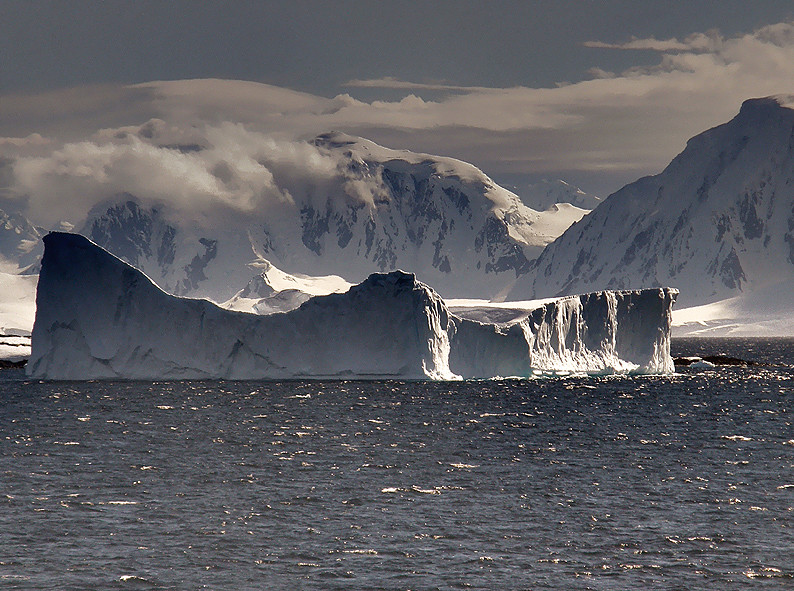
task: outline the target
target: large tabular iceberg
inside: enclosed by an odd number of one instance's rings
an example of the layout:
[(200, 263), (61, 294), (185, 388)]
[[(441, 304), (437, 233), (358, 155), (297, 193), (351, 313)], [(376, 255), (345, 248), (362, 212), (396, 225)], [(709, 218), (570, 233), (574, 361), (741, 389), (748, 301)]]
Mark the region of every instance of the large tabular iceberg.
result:
[(374, 274), (345, 293), (314, 297), (293, 311), (264, 316), (225, 310), (208, 301), (175, 297), (164, 293), (143, 274), (79, 235), (52, 232), (44, 238), (45, 248), (37, 295), (37, 309), (28, 374), (43, 379), (84, 379), (111, 378), (134, 379), (348, 377), (417, 379), (485, 378), (499, 376), (527, 376), (539, 371), (632, 371), (664, 374), (674, 369), (669, 352), (671, 309), (677, 292), (669, 289), (598, 293), (558, 299), (531, 310), (523, 310), (497, 322), (481, 322), (475, 309), (451, 314), (441, 297), (407, 273)]

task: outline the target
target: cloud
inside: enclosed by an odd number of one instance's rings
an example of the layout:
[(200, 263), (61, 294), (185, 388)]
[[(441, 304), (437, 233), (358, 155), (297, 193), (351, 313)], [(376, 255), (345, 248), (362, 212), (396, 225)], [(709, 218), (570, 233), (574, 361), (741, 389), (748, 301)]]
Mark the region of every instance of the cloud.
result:
[(483, 91), (493, 90), (485, 87), (478, 87), (454, 85), (442, 83), (420, 83), (400, 80), (393, 77), (383, 77), (385, 78), (360, 80), (356, 79), (348, 81), (341, 85), (342, 87), (359, 88), (394, 89), (399, 90), (419, 90), (442, 91), (464, 92)]
[[(196, 203), (241, 212), (304, 195), (339, 190), (334, 165), (306, 139), (333, 129), (367, 137), (383, 145), (454, 157), (471, 162), (493, 176), (522, 174), (574, 178), (592, 192), (613, 189), (640, 176), (660, 171), (694, 134), (732, 118), (745, 98), (794, 93), (794, 23), (786, 21), (729, 38), (711, 30), (681, 39), (633, 39), (623, 43), (588, 42), (589, 47), (659, 52), (657, 63), (609, 73), (594, 65), (589, 79), (549, 88), (489, 88), (403, 81), (392, 78), (349, 81), (350, 93), (359, 88), (406, 91), (401, 99), (364, 101), (345, 93), (329, 98), (251, 82), (220, 80), (183, 80), (122, 87), (90, 87), (84, 95), (75, 89), (0, 101), (1, 156), (12, 161), (13, 185), (6, 191), (30, 202), (31, 211), (47, 220), (78, 211), (114, 191), (131, 191), (153, 201), (171, 199), (181, 204)], [(349, 187), (350, 198), (367, 198), (361, 187)], [(40, 137), (49, 143), (31, 147)]]
[(639, 38), (633, 37), (630, 41), (622, 43), (608, 43), (597, 41), (588, 41), (583, 43), (584, 47), (594, 48), (624, 50), (647, 50), (659, 52), (684, 52), (688, 51), (701, 52), (709, 52), (718, 51), (724, 41), (722, 37), (716, 30), (708, 33), (697, 33), (689, 36), (681, 42), (675, 38), (664, 40), (658, 40), (654, 38)]
[[(489, 88), (417, 83), (389, 78), (355, 81), (355, 87), (402, 89), (411, 92), (400, 101), (352, 101), (332, 111), (301, 113), (299, 122), (286, 115), (285, 125), (311, 133), (326, 129), (341, 129), (366, 136), (386, 144), (399, 138), (392, 146), (432, 152), (468, 159), (492, 174), (520, 170), (528, 174), (550, 174), (571, 170), (607, 173), (623, 180), (658, 171), (683, 148), (687, 139), (734, 116), (745, 98), (794, 92), (794, 22), (772, 24), (741, 36), (726, 37), (715, 31), (692, 34), (682, 40), (633, 39), (624, 44), (600, 44), (620, 49), (650, 49), (660, 53), (659, 62), (650, 66), (636, 67), (615, 73), (593, 67), (590, 79), (553, 88)], [(424, 91), (450, 90), (455, 94), (429, 100)]]
[(16, 148), (32, 146), (40, 146), (49, 144), (51, 140), (42, 136), (41, 134), (34, 132), (25, 137), (20, 138), (10, 137), (0, 137), (0, 146), (12, 146)]
[[(595, 67), (589, 72), (593, 78), (555, 88), (527, 88), (492, 89), (453, 87), (457, 94), (410, 107), (396, 102), (358, 105), (335, 113), (334, 125), (363, 133), (379, 141), (401, 137), (401, 145), (470, 159), (489, 173), (514, 172), (553, 174), (557, 171), (603, 172), (621, 178), (657, 172), (684, 146), (687, 139), (699, 132), (732, 118), (746, 98), (794, 92), (794, 22), (772, 24), (740, 36), (726, 37), (715, 31), (693, 34), (682, 40), (633, 39), (625, 43), (590, 42), (588, 46), (630, 50), (652, 50), (660, 53), (659, 61), (651, 66), (635, 67), (614, 74)], [(389, 79), (367, 82), (372, 87), (408, 88), (421, 96), (422, 85)]]
[(47, 227), (53, 227), (63, 220), (79, 225), (84, 215), (96, 204), (127, 193), (150, 205), (167, 205), (167, 212), (181, 218), (188, 217), (198, 224), (208, 226), (217, 225), (219, 218), (254, 213), (265, 214), (273, 206), (294, 205), (292, 195), (331, 195), (340, 184), (336, 161), (310, 143), (281, 141), (260, 133), (249, 132), (242, 125), (229, 123), (192, 130), (189, 139), (199, 142), (186, 144), (174, 142), (180, 131), (155, 118), (140, 126), (101, 130), (90, 140), (66, 144), (45, 156), (21, 156), (12, 162), (13, 192), (17, 199), (26, 202), (29, 216)]

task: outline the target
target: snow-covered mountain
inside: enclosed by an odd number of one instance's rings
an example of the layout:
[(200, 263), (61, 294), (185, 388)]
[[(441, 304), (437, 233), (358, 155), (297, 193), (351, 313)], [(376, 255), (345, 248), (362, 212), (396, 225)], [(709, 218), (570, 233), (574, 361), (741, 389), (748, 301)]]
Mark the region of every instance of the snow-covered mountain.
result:
[(320, 277), (298, 276), (285, 273), (270, 263), (265, 263), (261, 272), (252, 278), (247, 285), (227, 301), (222, 303), (221, 307), (232, 310), (265, 314), (276, 312), (285, 312), (296, 308), (313, 296), (335, 293), (345, 293), (353, 285), (336, 275)]
[(515, 191), (520, 197), (521, 201), (530, 208), (540, 211), (544, 211), (556, 204), (564, 203), (573, 205), (581, 209), (592, 210), (603, 201), (600, 197), (585, 192), (561, 179), (550, 180), (546, 179), (520, 188)]
[(695, 136), (661, 174), (641, 179), (619, 190), (545, 249), (530, 274), (519, 280), (508, 299), (519, 299), (602, 290), (674, 285), (681, 290), (679, 305), (689, 306), (721, 300), (760, 289), (768, 289), (794, 278), (794, 112), (790, 96), (747, 100), (734, 120)]
[[(96, 206), (89, 214), (89, 219), (79, 232), (145, 273), (166, 291), (179, 295), (193, 295), (223, 300), (248, 281), (253, 272), (245, 266), (255, 258), (244, 234), (240, 236), (224, 228), (214, 229), (202, 228), (169, 216), (168, 206), (142, 206), (132, 195), (124, 194)], [(221, 235), (228, 237), (219, 260), (218, 243)], [(207, 276), (208, 266), (214, 271)]]
[[(154, 206), (123, 193), (93, 209), (80, 233), (142, 270), (168, 292), (226, 301), (250, 281), (253, 269), (271, 263), (289, 273), (313, 276), (338, 275), (351, 282), (361, 281), (371, 273), (403, 268), (415, 272), (420, 279), (436, 286), (441, 294), (459, 297), (494, 297), (529, 269), (530, 263), (547, 244), (587, 212), (566, 202), (541, 213), (525, 206), (516, 195), (497, 185), (476, 167), (458, 160), (384, 148), (369, 141), (339, 133), (329, 133), (316, 137), (312, 144), (325, 167), (332, 162), (332, 170), (319, 180), (297, 172), (271, 181), (280, 188), (280, 200), (228, 220), (199, 223), (182, 220), (166, 201)], [(212, 173), (229, 184), (241, 182), (219, 164)]]
[(41, 242), (41, 232), (26, 218), (19, 214), (10, 214), (0, 209), (0, 267), (0, 271), (15, 273), (35, 272), (43, 250)]

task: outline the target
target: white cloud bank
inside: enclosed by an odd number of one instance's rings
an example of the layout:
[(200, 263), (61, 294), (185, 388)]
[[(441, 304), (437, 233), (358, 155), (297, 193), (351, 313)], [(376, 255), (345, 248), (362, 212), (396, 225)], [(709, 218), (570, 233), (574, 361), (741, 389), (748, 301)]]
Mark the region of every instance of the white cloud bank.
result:
[[(351, 81), (347, 87), (410, 92), (400, 100), (362, 101), (344, 93), (331, 99), (252, 82), (212, 80), (191, 80), (67, 90), (32, 96), (5, 96), (0, 103), (0, 182), (0, 196), (27, 202), (29, 212), (40, 224), (64, 217), (74, 220), (95, 201), (124, 190), (154, 200), (176, 200), (200, 209), (213, 204), (240, 211), (290, 199), (291, 191), (321, 191), (333, 168), (306, 139), (332, 129), (362, 135), (387, 146), (452, 156), (473, 163), (492, 175), (515, 174), (574, 177), (578, 183), (589, 176), (623, 182), (660, 170), (682, 148), (689, 137), (735, 116), (742, 101), (751, 97), (794, 93), (794, 22), (771, 25), (730, 39), (716, 32), (696, 33), (682, 40), (632, 39), (623, 43), (588, 41), (588, 47), (659, 52), (659, 61), (651, 67), (637, 67), (615, 73), (593, 68), (594, 78), (551, 88), (498, 88), (464, 87), (441, 83), (416, 83), (389, 78)], [(169, 144), (194, 145), (205, 149), (193, 152), (168, 148)]]
[[(470, 158), (480, 149), (484, 156), (477, 162), (488, 170), (542, 172), (569, 170), (622, 170), (639, 173), (659, 171), (681, 148), (690, 136), (732, 118), (746, 98), (794, 92), (794, 23), (778, 23), (738, 37), (726, 38), (716, 32), (696, 33), (683, 40), (634, 39), (620, 44), (589, 42), (587, 46), (628, 50), (652, 50), (660, 53), (659, 63), (651, 67), (636, 67), (617, 74), (596, 69), (594, 79), (552, 88), (471, 89), (463, 94), (459, 87), (448, 87), (457, 93), (432, 103), (353, 105), (334, 115), (336, 121), (377, 128), (376, 113), (381, 122), (418, 132), (423, 139), (432, 132), (443, 138), (444, 132), (429, 128), (429, 121), (440, 127), (473, 128), (494, 134), (472, 149), (454, 146)], [(521, 142), (506, 141), (511, 152), (500, 151), (499, 136), (521, 136)], [(403, 84), (416, 92), (443, 86)], [(398, 88), (397, 80), (383, 79), (383, 88)], [(377, 87), (378, 81), (356, 81), (356, 86)], [(520, 154), (512, 149), (524, 146)]]
[(191, 129), (187, 132), (154, 118), (143, 125), (101, 130), (84, 141), (68, 143), (46, 155), (20, 156), (11, 165), (13, 180), (12, 191), (17, 198), (26, 202), (28, 215), (38, 223), (51, 227), (63, 220), (79, 224), (83, 216), (96, 204), (123, 193), (129, 193), (149, 204), (169, 204), (168, 210), (182, 217), (189, 216), (197, 223), (210, 226), (218, 223), (218, 217), (264, 211), (271, 206), (293, 206), (292, 193), (330, 195), (338, 186), (337, 161), (308, 142), (283, 141), (261, 133), (248, 131), (242, 125), (230, 123)]
[(717, 52), (722, 45), (723, 39), (719, 32), (713, 31), (708, 33), (696, 33), (681, 41), (675, 38), (664, 40), (658, 40), (654, 38), (647, 38), (643, 39), (634, 37), (628, 42), (620, 43), (609, 43), (598, 41), (589, 41), (584, 43), (584, 47), (610, 49), (635, 50), (648, 50), (662, 52)]

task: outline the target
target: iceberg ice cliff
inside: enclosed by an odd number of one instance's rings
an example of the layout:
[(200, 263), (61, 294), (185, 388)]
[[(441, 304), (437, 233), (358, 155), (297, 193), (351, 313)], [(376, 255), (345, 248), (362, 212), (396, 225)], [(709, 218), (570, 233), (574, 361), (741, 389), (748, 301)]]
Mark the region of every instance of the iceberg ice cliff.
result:
[(292, 312), (265, 316), (225, 310), (208, 301), (175, 297), (163, 292), (143, 274), (79, 235), (52, 233), (44, 238), (45, 248), (37, 294), (37, 313), (32, 336), (32, 352), (28, 372), (33, 377), (60, 379), (113, 378), (138, 379), (225, 378), (235, 379), (280, 378), (307, 376), (367, 376), (413, 378), (453, 378), (447, 366), (449, 317), (441, 297), (404, 272), (372, 276), (346, 293), (314, 298)]
[(438, 294), (406, 272), (374, 274), (345, 293), (314, 297), (295, 310), (265, 316), (222, 309), (209, 301), (176, 297), (163, 292), (143, 274), (80, 235), (53, 232), (44, 238), (45, 248), (37, 294), (37, 305), (28, 375), (45, 379), (141, 379), (345, 377), (424, 379), (486, 378), (497, 376), (527, 376), (539, 371), (630, 371), (665, 373), (674, 370), (669, 352), (670, 316), (676, 290), (656, 289), (627, 292), (604, 292), (558, 299), (531, 310), (522, 310), (501, 322), (480, 322), (474, 312), (452, 315)]
[(540, 372), (635, 373), (673, 373), (674, 367), (670, 352), (670, 334), (672, 306), (679, 292), (671, 287), (631, 291), (605, 291), (555, 299), (530, 310), (514, 310), (511, 318), (497, 323), (479, 321), (482, 310), (457, 310), (456, 329), (452, 339), (450, 366), (453, 372), (472, 378), (484, 378), (496, 376), (525, 376)]

